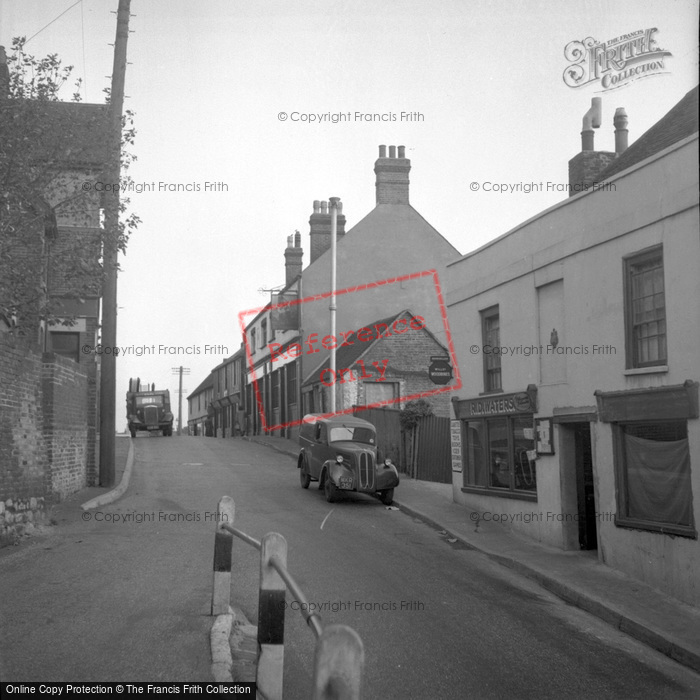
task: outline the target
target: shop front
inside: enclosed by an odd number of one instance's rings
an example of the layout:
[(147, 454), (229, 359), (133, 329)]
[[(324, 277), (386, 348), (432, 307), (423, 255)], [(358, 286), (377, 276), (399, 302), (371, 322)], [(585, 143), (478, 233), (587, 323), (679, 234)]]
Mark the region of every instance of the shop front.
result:
[(461, 400), (452, 400), (455, 417), (461, 424), (462, 481), (461, 490), (466, 493), (479, 493), (484, 495), (537, 501), (536, 441), (534, 415), (536, 411), (537, 388), (532, 384), (525, 391), (514, 393), (482, 396)]

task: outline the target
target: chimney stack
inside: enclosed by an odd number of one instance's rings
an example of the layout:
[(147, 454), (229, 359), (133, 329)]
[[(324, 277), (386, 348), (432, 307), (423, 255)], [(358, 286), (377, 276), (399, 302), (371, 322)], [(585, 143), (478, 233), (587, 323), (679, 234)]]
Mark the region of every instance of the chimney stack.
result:
[(285, 258), (286, 285), (293, 283), (302, 272), (302, 266), (303, 250), (301, 247), (301, 234), (295, 230), (295, 234), (287, 237), (287, 247), (284, 254)]
[(396, 146), (389, 146), (389, 157), (386, 156), (386, 146), (379, 145), (379, 157), (375, 163), (376, 185), (376, 204), (409, 204), (409, 182), (410, 160), (405, 157), (405, 146), (398, 146), (398, 158)]
[(582, 151), (569, 161), (569, 197), (587, 191), (596, 182), (599, 175), (616, 157), (616, 153), (611, 152), (594, 150), (594, 129), (600, 127), (602, 110), (601, 98), (593, 97), (591, 107), (583, 118), (581, 137)]
[[(331, 247), (331, 215), (329, 210), (328, 201), (323, 201), (315, 200), (313, 204), (313, 212), (309, 220), (310, 228), (310, 263), (312, 263)], [(337, 212), (337, 240), (340, 241), (345, 234), (345, 227), (346, 219), (342, 212), (342, 203), (339, 203)]]

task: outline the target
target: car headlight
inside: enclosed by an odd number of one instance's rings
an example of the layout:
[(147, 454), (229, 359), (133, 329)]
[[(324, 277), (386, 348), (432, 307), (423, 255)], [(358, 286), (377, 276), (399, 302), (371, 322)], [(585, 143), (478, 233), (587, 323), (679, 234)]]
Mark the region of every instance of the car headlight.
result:
[(336, 456), (336, 461), (338, 464), (342, 464), (344, 460), (343, 461), (343, 456), (339, 455)]
[(384, 461), (384, 465), (387, 466), (393, 466), (391, 459), (387, 458)]

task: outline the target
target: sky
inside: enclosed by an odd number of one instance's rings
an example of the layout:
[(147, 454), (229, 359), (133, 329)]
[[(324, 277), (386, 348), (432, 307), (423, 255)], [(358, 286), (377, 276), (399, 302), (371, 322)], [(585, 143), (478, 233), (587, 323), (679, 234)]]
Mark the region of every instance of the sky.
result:
[[(136, 142), (130, 176), (144, 191), (130, 193), (131, 209), (143, 220), (121, 261), (118, 292), (117, 429), (124, 429), (124, 397), (130, 376), (169, 390), (176, 404), (179, 365), (191, 370), (183, 381), (184, 397), (241, 344), (237, 313), (267, 304), (270, 289), (284, 284), (284, 251), (288, 235), (299, 229), (308, 265), (308, 222), (314, 200), (341, 197), (348, 230), (375, 207), (374, 166), (380, 144), (404, 146), (411, 161), (410, 204), (464, 255), (569, 196), (555, 187), (568, 181), (568, 160), (580, 151), (581, 120), (593, 97), (602, 97), (603, 123), (596, 133), (595, 150), (614, 150), (613, 113), (618, 106), (627, 109), (631, 144), (698, 83), (698, 0), (577, 0), (469, 0), (354, 0), (244, 2), (237, 0), (132, 0), (125, 105), (135, 112)], [(0, 0), (0, 43), (9, 48), (13, 36), (27, 36), (27, 52), (39, 57), (56, 53), (82, 81), (84, 102), (103, 102), (112, 66), (118, 0)], [(653, 27), (656, 47), (668, 51), (663, 73), (605, 90), (599, 80), (573, 89), (564, 82), (566, 45), (591, 37), (600, 43)], [(528, 183), (546, 183), (539, 192)]]

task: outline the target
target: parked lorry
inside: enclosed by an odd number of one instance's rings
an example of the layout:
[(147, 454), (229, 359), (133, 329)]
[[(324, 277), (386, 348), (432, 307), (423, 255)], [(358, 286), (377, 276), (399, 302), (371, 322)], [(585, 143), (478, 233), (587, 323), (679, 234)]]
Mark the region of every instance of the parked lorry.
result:
[(168, 390), (155, 390), (154, 385), (141, 385), (140, 378), (130, 379), (126, 398), (128, 426), (131, 437), (136, 437), (137, 431), (148, 431), (154, 434), (160, 431), (163, 436), (172, 436), (173, 430), (173, 415), (170, 408), (170, 398)]

